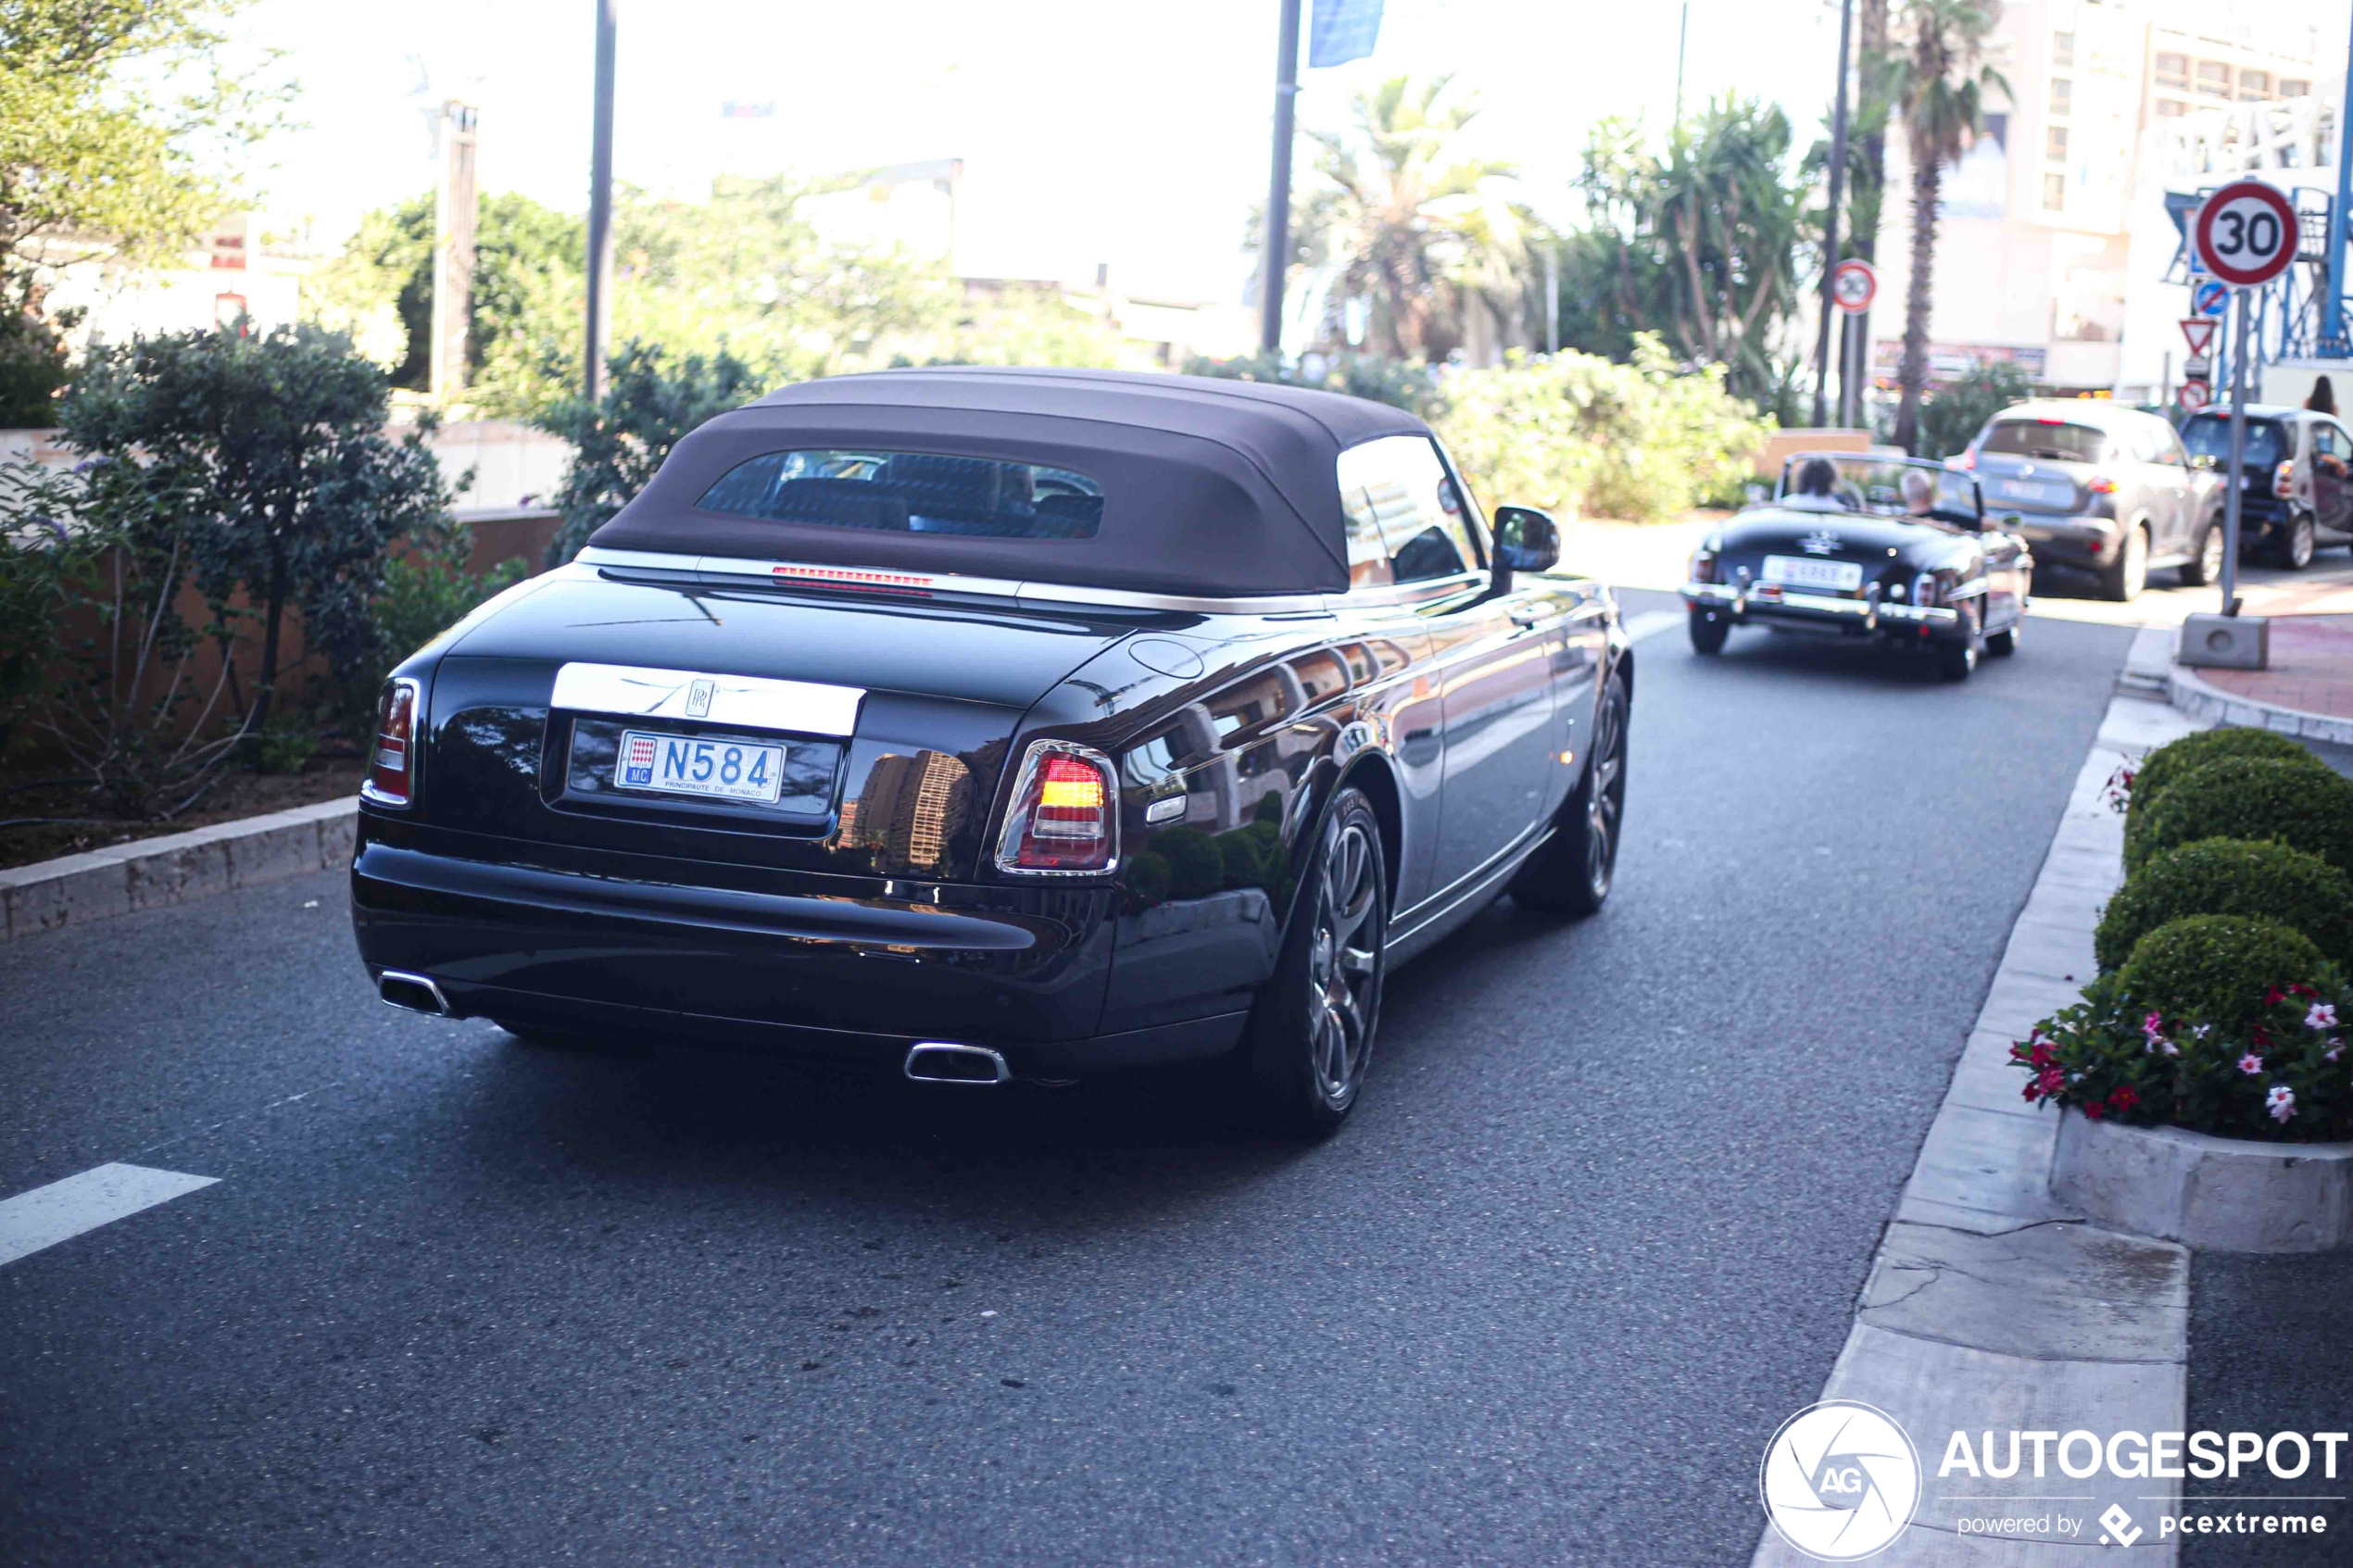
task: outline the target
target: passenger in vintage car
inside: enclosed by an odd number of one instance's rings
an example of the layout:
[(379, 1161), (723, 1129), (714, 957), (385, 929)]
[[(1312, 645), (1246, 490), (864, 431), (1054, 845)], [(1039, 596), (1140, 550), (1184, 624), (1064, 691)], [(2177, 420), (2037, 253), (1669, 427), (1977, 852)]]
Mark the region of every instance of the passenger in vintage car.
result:
[(505, 593), (402, 664), (385, 688), (351, 878), (359, 950), (389, 1003), (559, 1039), (598, 1030), (732, 1041), (963, 1085), (1066, 1079), (1147, 1063), (1220, 1058), (1254, 1114), (1303, 1133), (1337, 1127), (1358, 1098), (1376, 1037), (1384, 976), (1507, 888), (1531, 907), (1592, 912), (1609, 896), (1622, 819), (1634, 659), (1607, 589), (1556, 571), (1557, 533), (1542, 513), (1504, 506), (1490, 522), (1426, 425), (1398, 409), (1320, 392), (1167, 375), (963, 369), (887, 372), (794, 385), (696, 430), (572, 564)]

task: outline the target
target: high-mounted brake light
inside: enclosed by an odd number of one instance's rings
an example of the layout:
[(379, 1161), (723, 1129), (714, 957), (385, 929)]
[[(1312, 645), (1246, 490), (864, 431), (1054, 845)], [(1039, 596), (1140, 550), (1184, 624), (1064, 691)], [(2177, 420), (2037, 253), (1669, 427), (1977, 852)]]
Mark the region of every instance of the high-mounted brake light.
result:
[(2295, 464), (2291, 459), (2277, 464), (2274, 472), (2272, 491), (2275, 497), (2284, 499), (2292, 497)]
[(1117, 801), (1114, 771), (1108, 758), (1090, 748), (1067, 741), (1043, 740), (1030, 744), (1018, 775), (997, 854), (1000, 870), (1025, 875), (1101, 874), (1115, 868), (1117, 852)]
[(404, 808), (411, 803), (415, 773), (415, 732), (421, 685), (416, 680), (403, 677), (388, 681), (382, 694), (370, 771), (360, 792), (366, 799), (379, 806)]

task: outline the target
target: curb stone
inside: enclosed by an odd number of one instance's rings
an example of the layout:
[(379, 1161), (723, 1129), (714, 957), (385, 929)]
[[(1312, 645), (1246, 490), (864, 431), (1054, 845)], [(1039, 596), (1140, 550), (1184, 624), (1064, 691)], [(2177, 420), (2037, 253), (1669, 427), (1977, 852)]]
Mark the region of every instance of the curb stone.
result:
[[(2177, 1431), (2185, 1424), (2189, 1264), (2183, 1247), (2094, 1229), (2047, 1191), (2059, 1120), (2020, 1098), (2018, 1073), (2005, 1066), (2011, 1042), (2076, 995), (2094, 971), (2093, 935), (2102, 905), (2120, 884), (2122, 820), (2103, 802), (2105, 784), (2118, 764), (2200, 727), (2158, 697), (2148, 675), (2167, 653), (2168, 631), (2141, 632), (1939, 1110), (1876, 1254), (1848, 1337), (1819, 1398), (1864, 1401), (1892, 1414), (1909, 1433), (1922, 1461), (1921, 1502), (1911, 1525), (1874, 1563), (2054, 1568), (2085, 1562), (2085, 1549), (2105, 1551), (2100, 1562), (2169, 1568), (2178, 1561), (2178, 1538), (2158, 1539), (2154, 1514), (2178, 1505), (2181, 1482), (2106, 1475), (2021, 1491), (2068, 1491), (2075, 1500), (1987, 1500), (2004, 1483), (1937, 1478), (1948, 1433), (2017, 1430)], [(2066, 1541), (1959, 1534), (1964, 1513), (2072, 1512), (2087, 1522), (2083, 1535)], [(2144, 1528), (2131, 1548), (2102, 1548), (2096, 1517), (2115, 1502)], [(1808, 1562), (1766, 1523), (1752, 1568), (1798, 1568)]]
[(0, 871), (0, 940), (17, 940), (66, 926), (123, 916), (141, 909), (172, 905), (321, 870), (347, 866), (351, 859), (358, 800), (356, 796)]
[(2353, 720), (2261, 703), (2215, 687), (2188, 667), (2170, 665), (2165, 677), (2166, 693), (2173, 707), (2201, 721), (2201, 726), (2221, 724), (2267, 729), (2306, 739), (2353, 746)]
[(2104, 1224), (2201, 1248), (2253, 1253), (2309, 1253), (2353, 1246), (2353, 1143), (2275, 1143), (2219, 1137), (2172, 1126), (2143, 1127), (2088, 1120), (2071, 1109), (2062, 1112), (2051, 1177), (2052, 1190)]

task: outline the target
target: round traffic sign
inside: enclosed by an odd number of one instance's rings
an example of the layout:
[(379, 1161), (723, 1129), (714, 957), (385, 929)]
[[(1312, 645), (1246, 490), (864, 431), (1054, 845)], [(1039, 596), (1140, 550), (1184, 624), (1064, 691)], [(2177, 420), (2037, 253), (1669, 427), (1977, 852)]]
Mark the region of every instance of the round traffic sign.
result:
[(2209, 400), (2208, 383), (2201, 381), (2185, 381), (2179, 391), (2177, 401), (2184, 411), (2195, 412), (2206, 408)]
[(2194, 229), (2194, 243), (2209, 273), (2223, 282), (2239, 287), (2257, 287), (2278, 276), (2294, 261), (2298, 241), (2297, 215), (2285, 194), (2267, 182), (2250, 179), (2233, 182), (2214, 191), (2200, 207)]
[(1833, 300), (1840, 309), (1850, 314), (1858, 314), (1868, 309), (1874, 300), (1878, 284), (1875, 270), (1869, 262), (1859, 258), (1849, 258), (1840, 262), (1833, 268), (1831, 281)]

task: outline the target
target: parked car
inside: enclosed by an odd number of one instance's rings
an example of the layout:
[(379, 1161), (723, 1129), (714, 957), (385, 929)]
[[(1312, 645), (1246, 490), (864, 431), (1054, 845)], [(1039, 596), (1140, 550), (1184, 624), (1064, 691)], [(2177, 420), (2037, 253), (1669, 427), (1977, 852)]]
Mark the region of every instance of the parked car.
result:
[(1692, 647), (1705, 657), (1720, 654), (1733, 628), (1754, 625), (1863, 638), (1924, 650), (1949, 679), (1967, 679), (1984, 652), (2012, 655), (2022, 638), (2036, 558), (2020, 537), (1987, 521), (1974, 476), (1916, 458), (1817, 453), (1788, 459), (1775, 498), (1747, 508), (1706, 537), (1693, 555), (1683, 591)]
[(796, 385), (702, 425), (570, 566), (509, 591), (402, 665), (385, 688), (351, 876), (359, 951), (389, 1003), (535, 1032), (714, 1037), (964, 1085), (1067, 1079), (1146, 1063), (1224, 1056), (1265, 1119), (1313, 1133), (1336, 1127), (1359, 1097), (1389, 969), (1430, 947), (1507, 887), (1530, 905), (1591, 912), (1610, 896), (1622, 813), (1634, 659), (1611, 593), (1596, 581), (1556, 574), (1557, 532), (1541, 511), (1500, 507), (1491, 528), (1428, 427), (1403, 411), (1335, 395), (1236, 382), (1095, 372), (963, 369), (895, 371)]
[(2029, 541), (2040, 565), (2093, 575), (2104, 597), (2124, 602), (2138, 596), (2151, 570), (2171, 567), (2191, 586), (2211, 581), (2221, 569), (2221, 490), (2216, 475), (2194, 468), (2180, 438), (2163, 417), (2091, 398), (2020, 403), (1995, 415), (1954, 463), (1978, 476), (1987, 506), (2016, 520), (2007, 525)]
[[(2242, 458), (2241, 557), (2262, 555), (2296, 571), (2308, 567), (2318, 546), (2353, 544), (2353, 478), (2348, 478), (2348, 464), (2353, 464), (2353, 436), (2337, 418), (2300, 408), (2253, 404), (2247, 408)], [(2230, 419), (2226, 411), (2209, 411), (2192, 416), (2183, 426), (2182, 437), (2194, 465), (2214, 472), (2221, 483), (2228, 483)], [(2221, 546), (2218, 529), (2211, 546), (2218, 571)]]

